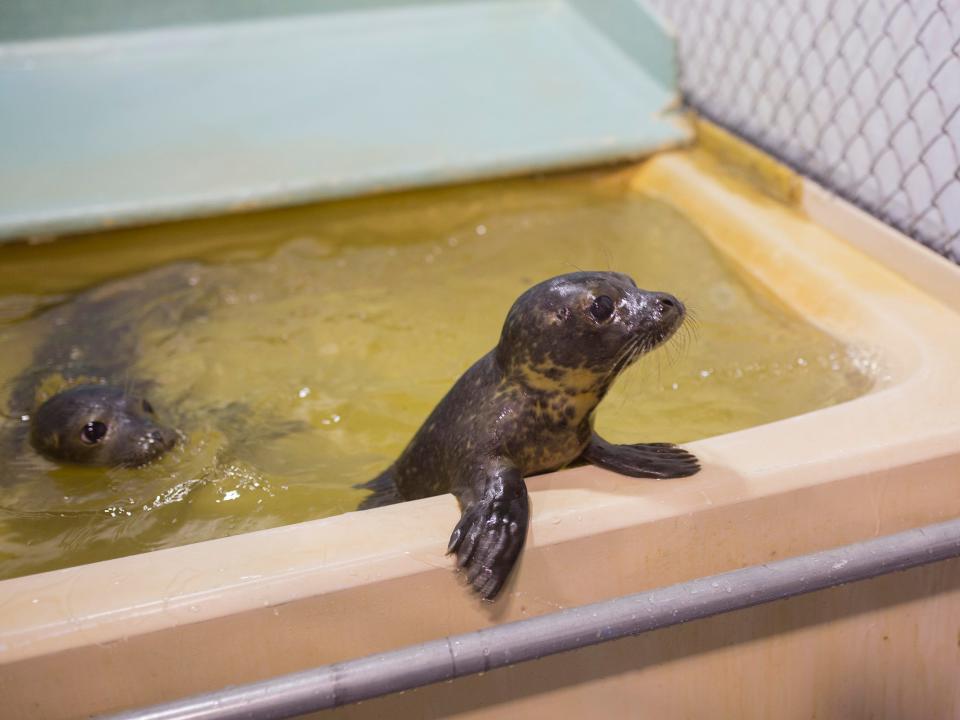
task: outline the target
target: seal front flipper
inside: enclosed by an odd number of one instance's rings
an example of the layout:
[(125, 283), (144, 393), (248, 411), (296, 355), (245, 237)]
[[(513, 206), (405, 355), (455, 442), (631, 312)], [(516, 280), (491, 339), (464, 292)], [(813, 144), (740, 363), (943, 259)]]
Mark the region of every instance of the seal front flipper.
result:
[(519, 468), (505, 460), (496, 460), (485, 468), (487, 475), (481, 497), (473, 497), (472, 488), (480, 484), (472, 482), (461, 484), (466, 489), (461, 492), (454, 491), (461, 505), (462, 515), (451, 536), (447, 553), (456, 553), (458, 566), (466, 571), (467, 581), (483, 599), (493, 600), (508, 577), (525, 542), (529, 515), (527, 490)]
[(589, 443), (581, 456), (586, 462), (627, 476), (639, 478), (673, 478), (691, 476), (701, 469), (697, 458), (685, 450), (669, 443), (662, 443), (619, 445), (611, 444), (594, 433)]

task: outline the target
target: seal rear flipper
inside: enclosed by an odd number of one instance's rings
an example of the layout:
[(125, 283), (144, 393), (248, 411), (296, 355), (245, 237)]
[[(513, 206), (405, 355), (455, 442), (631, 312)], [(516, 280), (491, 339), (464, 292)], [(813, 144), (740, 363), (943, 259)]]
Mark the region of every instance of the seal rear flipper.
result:
[(484, 600), (492, 600), (499, 592), (514, 566), (525, 541), (529, 515), (527, 490), (519, 469), (505, 461), (498, 461), (491, 468), (485, 483), (482, 496), (465, 503), (461, 495), (457, 493), (463, 510), (462, 515), (451, 536), (447, 553), (456, 553), (458, 566), (466, 571), (466, 580)]
[(673, 478), (691, 476), (701, 469), (697, 458), (685, 450), (669, 443), (660, 443), (619, 445), (611, 444), (595, 434), (580, 457), (589, 463), (627, 476), (639, 478)]
[(395, 504), (403, 502), (404, 498), (398, 492), (394, 478), (394, 468), (392, 466), (372, 480), (353, 486), (356, 488), (372, 490), (372, 494), (365, 498), (356, 509), (363, 510)]

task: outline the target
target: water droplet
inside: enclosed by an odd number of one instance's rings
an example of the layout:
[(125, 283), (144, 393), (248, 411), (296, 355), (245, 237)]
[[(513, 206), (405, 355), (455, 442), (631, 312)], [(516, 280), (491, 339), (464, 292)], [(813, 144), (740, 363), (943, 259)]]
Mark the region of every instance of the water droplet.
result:
[(478, 236), (482, 236), (486, 234), (487, 233), (487, 229), (485, 225), (481, 224), (480, 224), (476, 226), (475, 231)]
[(304, 387), (299, 390), (298, 395), (301, 399), (308, 397), (312, 390), (308, 387)]

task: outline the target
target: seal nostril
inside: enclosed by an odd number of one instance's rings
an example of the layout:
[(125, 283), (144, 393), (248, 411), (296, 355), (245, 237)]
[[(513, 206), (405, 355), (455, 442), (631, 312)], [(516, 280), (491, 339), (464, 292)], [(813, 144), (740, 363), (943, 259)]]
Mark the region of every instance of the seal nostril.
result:
[(676, 303), (673, 299), (668, 296), (662, 296), (660, 300), (661, 305), (666, 308), (676, 308)]

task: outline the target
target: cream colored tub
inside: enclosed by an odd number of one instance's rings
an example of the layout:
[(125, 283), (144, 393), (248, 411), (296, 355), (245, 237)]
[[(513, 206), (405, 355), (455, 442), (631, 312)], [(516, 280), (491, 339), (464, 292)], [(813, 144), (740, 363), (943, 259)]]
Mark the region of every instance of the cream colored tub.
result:
[[(780, 422), (690, 444), (705, 468), (691, 479), (639, 482), (588, 466), (530, 479), (533, 518), (526, 548), (511, 582), (495, 605), (480, 604), (456, 582), (444, 550), (459, 511), (450, 495), (80, 567), (0, 582), (0, 695), (4, 718), (69, 718), (150, 704), (527, 617), (960, 516), (960, 270), (831, 196), (739, 150), (720, 160), (702, 151), (665, 153), (630, 169), (634, 186), (676, 205), (720, 247), (801, 314), (836, 336), (873, 351), (879, 377), (873, 392), (854, 401)], [(346, 717), (516, 716), (549, 717), (942, 718), (960, 715), (960, 562), (951, 561), (385, 698), (337, 711)], [(747, 187), (743, 177), (768, 188), (765, 195)], [(739, 168), (734, 179), (719, 168)]]

